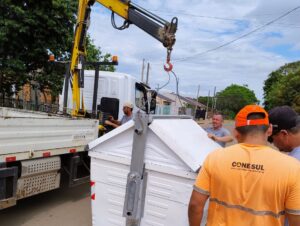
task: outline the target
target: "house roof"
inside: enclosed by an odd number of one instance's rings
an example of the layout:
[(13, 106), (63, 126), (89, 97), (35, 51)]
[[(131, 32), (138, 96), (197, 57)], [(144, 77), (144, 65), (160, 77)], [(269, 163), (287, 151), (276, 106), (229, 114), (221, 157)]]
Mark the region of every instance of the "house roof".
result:
[(169, 102), (175, 102), (175, 101), (168, 97), (162, 94), (158, 93), (157, 92), (157, 96), (160, 98)]
[(200, 103), (196, 100), (192, 98), (188, 97), (183, 97), (185, 96), (178, 95), (175, 93), (169, 93), (175, 97), (181, 98), (179, 99), (183, 101), (184, 101), (191, 105), (203, 108), (207, 108), (206, 107), (204, 104)]
[(207, 108), (206, 107), (204, 104), (200, 103), (196, 100), (192, 98), (188, 97), (184, 97), (187, 101), (189, 104), (199, 107), (203, 108)]

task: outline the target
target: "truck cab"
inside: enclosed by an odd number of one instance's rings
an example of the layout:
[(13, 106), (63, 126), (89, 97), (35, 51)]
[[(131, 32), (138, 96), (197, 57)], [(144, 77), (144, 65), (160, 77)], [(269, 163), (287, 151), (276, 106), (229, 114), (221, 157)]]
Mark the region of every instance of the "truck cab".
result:
[[(135, 86), (137, 79), (129, 74), (117, 72), (99, 71), (98, 86), (95, 91), (95, 70), (84, 70), (84, 80), (83, 99), (86, 110), (88, 114), (93, 114), (93, 103), (94, 95), (96, 92), (97, 119), (100, 113), (100, 124), (101, 122), (101, 114), (109, 114), (113, 115), (115, 119), (120, 119), (123, 115), (122, 107), (125, 102), (131, 102), (134, 106), (134, 110), (137, 109), (135, 102)], [(72, 91), (67, 91), (67, 107), (66, 111), (70, 114), (72, 110)], [(63, 111), (64, 101), (64, 95), (66, 95), (65, 88), (64, 88), (59, 98), (60, 111)], [(71, 86), (69, 83), (69, 90), (71, 90)]]

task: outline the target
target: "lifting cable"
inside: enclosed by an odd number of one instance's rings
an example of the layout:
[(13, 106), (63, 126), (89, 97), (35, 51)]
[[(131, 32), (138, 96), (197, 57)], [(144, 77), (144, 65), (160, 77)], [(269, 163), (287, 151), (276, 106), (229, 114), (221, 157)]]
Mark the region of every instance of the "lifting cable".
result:
[(174, 77), (176, 82), (176, 95), (179, 101), (181, 107), (183, 107), (183, 104), (182, 104), (179, 92), (179, 78), (176, 74), (173, 69), (173, 65), (170, 63), (172, 66), (171, 70), (166, 70), (165, 68), (166, 74), (167, 72), (169, 79), (168, 77), (168, 81), (163, 85), (164, 86), (158, 87), (157, 92), (165, 87), (169, 84), (170, 80), (170, 74), (171, 72)]
[(168, 85), (170, 81), (170, 77), (171, 77), (169, 72), (167, 72), (168, 76), (168, 80), (165, 84), (160, 87), (157, 88), (157, 92), (162, 89)]
[(171, 69), (171, 73), (174, 75), (176, 82), (176, 94), (177, 96), (181, 107), (183, 108), (183, 105), (180, 98), (179, 91), (179, 79), (175, 72), (172, 70)]

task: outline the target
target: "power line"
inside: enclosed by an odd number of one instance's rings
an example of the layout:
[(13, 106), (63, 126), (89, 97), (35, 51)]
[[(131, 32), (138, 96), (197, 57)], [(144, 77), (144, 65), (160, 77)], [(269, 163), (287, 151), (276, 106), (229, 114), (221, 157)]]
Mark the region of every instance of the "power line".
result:
[[(246, 21), (250, 23), (251, 21), (255, 21), (255, 19), (247, 18), (246, 17), (240, 18), (232, 18), (220, 17), (212, 16), (198, 15), (186, 13), (180, 13), (175, 12), (175, 14), (183, 15), (198, 18), (213, 19), (218, 20), (230, 22), (246, 22)], [(284, 27), (288, 26), (291, 28), (296, 28), (296, 29), (300, 28), (298, 25), (299, 24), (290, 24), (280, 23), (276, 23), (272, 25), (275, 26), (280, 27)], [(157, 10), (152, 10), (154, 11), (163, 13), (163, 14), (168, 16), (172, 16), (174, 15), (163, 11)], [(275, 13), (273, 14), (265, 14), (266, 16), (269, 15), (274, 15)], [(280, 26), (281, 25), (283, 26)]]
[[(213, 16), (198, 15), (194, 14), (184, 13), (178, 12), (174, 12), (174, 14), (184, 15), (194, 17), (210, 19), (222, 20), (229, 21), (239, 21), (244, 20), (246, 19), (241, 19), (229, 18)], [(158, 10), (153, 10), (151, 11), (163, 13), (166, 15), (170, 16), (174, 16), (174, 15), (164, 11)]]
[[(254, 19), (249, 18), (245, 17), (237, 18), (232, 18), (224, 17), (214, 16), (200, 15), (188, 13), (178, 11), (172, 12), (172, 14), (169, 12), (164, 11), (160, 10), (150, 10), (154, 12), (159, 12), (165, 15), (170, 16), (174, 16), (174, 14), (178, 15), (182, 15), (199, 18), (211, 19), (227, 21), (237, 21), (254, 20)], [(274, 15), (279, 14), (277, 13), (268, 13), (270, 14), (266, 14), (252, 15), (253, 16), (258, 17)]]
[(231, 44), (252, 34), (268, 26), (285, 17), (300, 8), (300, 6), (298, 6), (294, 8), (285, 13), (278, 17), (270, 21), (255, 29), (234, 39), (221, 45), (205, 51), (186, 57), (175, 59), (172, 61), (176, 62), (183, 61), (199, 56), (215, 51)]

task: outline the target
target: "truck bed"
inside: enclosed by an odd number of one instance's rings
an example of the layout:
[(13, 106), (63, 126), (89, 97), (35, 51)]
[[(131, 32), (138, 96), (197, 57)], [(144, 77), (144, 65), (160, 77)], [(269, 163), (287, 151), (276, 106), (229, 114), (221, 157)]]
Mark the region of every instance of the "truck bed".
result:
[(97, 138), (98, 132), (98, 120), (79, 118), (70, 118), (57, 115), (50, 116), (46, 113), (0, 107), (0, 162), (5, 162), (35, 158), (53, 156), (62, 154), (83, 151), (87, 143)]

